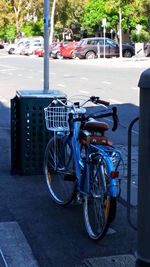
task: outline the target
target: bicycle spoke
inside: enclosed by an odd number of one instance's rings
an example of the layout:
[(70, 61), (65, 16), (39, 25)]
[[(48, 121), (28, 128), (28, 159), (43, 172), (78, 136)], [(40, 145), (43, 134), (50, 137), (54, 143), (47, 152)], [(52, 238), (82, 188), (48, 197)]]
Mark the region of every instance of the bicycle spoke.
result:
[(64, 146), (63, 139), (59, 137), (56, 137), (51, 139), (46, 149), (44, 164), (44, 168), (46, 177), (46, 180), (48, 187), (50, 195), (55, 202), (60, 205), (66, 205), (70, 203), (74, 197), (75, 191), (76, 180), (74, 179), (65, 179), (65, 176), (68, 175), (73, 176), (72, 169), (70, 169), (70, 164), (72, 156), (71, 152), (72, 153), (68, 143), (67, 142)]

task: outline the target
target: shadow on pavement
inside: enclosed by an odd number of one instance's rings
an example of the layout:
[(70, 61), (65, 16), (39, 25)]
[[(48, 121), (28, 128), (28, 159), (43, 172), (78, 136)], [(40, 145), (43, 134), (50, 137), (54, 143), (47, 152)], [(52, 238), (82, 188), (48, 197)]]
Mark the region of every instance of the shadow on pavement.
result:
[[(129, 227), (126, 216), (126, 209), (122, 204), (118, 203), (118, 212), (115, 220), (112, 225), (113, 232), (107, 235), (104, 239), (95, 243), (88, 238), (84, 228), (82, 216), (82, 209), (81, 205), (71, 205), (65, 208), (58, 207), (50, 200), (45, 180), (43, 176), (28, 176), (10, 175), (10, 133), (10, 109), (1, 103), (0, 104), (0, 110), (1, 114), (0, 119), (0, 178), (0, 188), (1, 194), (0, 198), (1, 202), (1, 222), (11, 220), (17, 222), (25, 236), (40, 267), (63, 267), (61, 266), (67, 267), (74, 266), (86, 258), (107, 256), (121, 254), (134, 254), (136, 247), (136, 233)], [(114, 143), (119, 144), (126, 144), (127, 140), (127, 128), (129, 124), (138, 114), (139, 108), (129, 103), (121, 105), (117, 105), (120, 119), (120, 125), (118, 131), (112, 133), (110, 130), (109, 133)], [(94, 114), (98, 108), (89, 107), (89, 110), (94, 110)]]

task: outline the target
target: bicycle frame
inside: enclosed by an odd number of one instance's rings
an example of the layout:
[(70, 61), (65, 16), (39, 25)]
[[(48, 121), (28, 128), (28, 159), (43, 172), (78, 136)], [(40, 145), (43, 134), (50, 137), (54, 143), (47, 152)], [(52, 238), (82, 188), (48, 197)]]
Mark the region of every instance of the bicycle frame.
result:
[(73, 133), (71, 137), (71, 143), (73, 154), (74, 161), (75, 165), (75, 169), (77, 180), (77, 188), (80, 193), (81, 191), (81, 186), (83, 177), (81, 176), (81, 172), (84, 168), (85, 165), (84, 164), (81, 157), (81, 146), (79, 140), (78, 142), (78, 137), (80, 129), (80, 123), (78, 122), (73, 122)]
[[(69, 134), (66, 138), (67, 142), (68, 140), (70, 144), (71, 145), (75, 168), (75, 172), (77, 180), (77, 191), (81, 193), (82, 194), (90, 194), (90, 180), (89, 163), (91, 151), (92, 147), (93, 148), (97, 150), (97, 155), (106, 162), (108, 170), (109, 176), (110, 181), (112, 181), (111, 172), (116, 171), (116, 169), (113, 164), (112, 160), (110, 158), (112, 153), (114, 153), (114, 149), (113, 147), (109, 147), (102, 145), (95, 145), (89, 144), (86, 150), (86, 158), (84, 163), (81, 156), (81, 145), (78, 139), (78, 137), (80, 129), (80, 123), (74, 120), (73, 125), (73, 132), (71, 136)], [(116, 177), (113, 185), (115, 189), (115, 192), (111, 192), (111, 187), (112, 185), (110, 183), (110, 194), (115, 197), (119, 194), (119, 186)], [(120, 161), (121, 157), (121, 156), (120, 152), (115, 150), (115, 153), (117, 153), (119, 157), (118, 164), (117, 164), (118, 166)], [(62, 132), (57, 132), (58, 135), (63, 135)]]

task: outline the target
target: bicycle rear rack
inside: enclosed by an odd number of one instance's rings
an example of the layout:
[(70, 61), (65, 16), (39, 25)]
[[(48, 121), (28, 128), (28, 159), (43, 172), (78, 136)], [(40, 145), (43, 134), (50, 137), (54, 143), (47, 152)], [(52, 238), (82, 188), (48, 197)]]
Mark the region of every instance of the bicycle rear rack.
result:
[(131, 159), (132, 147), (131, 149), (132, 145), (132, 129), (134, 125), (139, 119), (139, 117), (136, 117), (130, 124), (128, 128), (128, 153), (127, 170), (127, 178), (128, 176), (127, 183), (127, 219), (130, 226), (135, 230), (137, 230), (137, 228), (132, 221), (131, 216)]

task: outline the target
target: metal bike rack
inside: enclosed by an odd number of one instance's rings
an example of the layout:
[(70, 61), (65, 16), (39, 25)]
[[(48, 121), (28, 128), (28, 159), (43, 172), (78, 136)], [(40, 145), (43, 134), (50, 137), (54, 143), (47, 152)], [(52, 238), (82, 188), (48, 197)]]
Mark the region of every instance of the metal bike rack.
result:
[(136, 117), (130, 124), (128, 128), (128, 156), (127, 173), (127, 178), (128, 176), (127, 183), (127, 219), (129, 223), (130, 226), (135, 230), (137, 230), (137, 228), (133, 223), (131, 217), (131, 204), (130, 206), (131, 200), (131, 156), (132, 148), (131, 150), (132, 142), (132, 129), (134, 125), (139, 119), (139, 117)]

